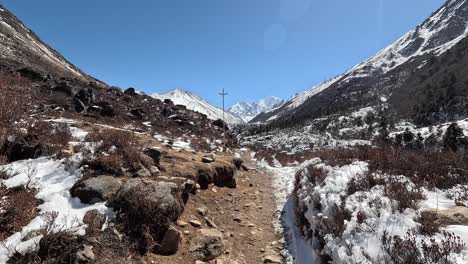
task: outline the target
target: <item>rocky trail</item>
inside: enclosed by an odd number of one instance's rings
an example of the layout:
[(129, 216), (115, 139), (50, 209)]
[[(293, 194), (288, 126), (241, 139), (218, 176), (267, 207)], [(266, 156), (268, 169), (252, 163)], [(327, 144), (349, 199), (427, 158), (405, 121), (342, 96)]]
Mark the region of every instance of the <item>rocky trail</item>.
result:
[[(277, 233), (273, 225), (277, 219), (274, 193), (272, 185), (272, 175), (262, 170), (252, 169), (248, 171), (238, 171), (238, 179), (237, 188), (222, 188), (211, 186), (206, 190), (202, 190), (191, 196), (179, 221), (176, 228), (182, 232), (182, 241), (177, 254), (170, 256), (148, 255), (146, 259), (147, 263), (228, 263), (232, 264), (263, 263), (284, 263), (280, 253), (283, 248), (281, 241), (281, 235)], [(221, 236), (224, 243), (223, 255), (209, 262), (197, 261), (193, 252), (196, 247), (204, 242), (199, 240), (204, 237), (208, 239), (214, 239), (213, 236)], [(215, 248), (206, 251), (219, 250)]]

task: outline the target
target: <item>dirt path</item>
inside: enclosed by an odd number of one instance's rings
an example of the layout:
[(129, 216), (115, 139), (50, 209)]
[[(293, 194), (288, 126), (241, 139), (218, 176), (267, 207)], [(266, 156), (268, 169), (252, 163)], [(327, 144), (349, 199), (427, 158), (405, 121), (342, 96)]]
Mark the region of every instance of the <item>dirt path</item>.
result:
[[(167, 257), (152, 255), (147, 257), (147, 263), (196, 263), (190, 251), (190, 245), (201, 228), (211, 228), (205, 217), (215, 224), (215, 228), (222, 232), (226, 248), (225, 253), (221, 257), (209, 263), (249, 264), (266, 263), (283, 263), (280, 253), (282, 246), (279, 241), (281, 237), (276, 233), (273, 224), (275, 220), (275, 201), (271, 175), (261, 171), (251, 170), (238, 172), (238, 185), (235, 189), (212, 187), (207, 190), (203, 190), (191, 196), (179, 221), (187, 223), (194, 219), (201, 223), (202, 227), (195, 227), (190, 224), (184, 227), (178, 226), (179, 230), (184, 233), (180, 249), (176, 255)], [(206, 209), (206, 216), (202, 216), (199, 211), (202, 211)], [(265, 258), (272, 258), (271, 262), (265, 261)], [(276, 258), (281, 262), (275, 262)]]

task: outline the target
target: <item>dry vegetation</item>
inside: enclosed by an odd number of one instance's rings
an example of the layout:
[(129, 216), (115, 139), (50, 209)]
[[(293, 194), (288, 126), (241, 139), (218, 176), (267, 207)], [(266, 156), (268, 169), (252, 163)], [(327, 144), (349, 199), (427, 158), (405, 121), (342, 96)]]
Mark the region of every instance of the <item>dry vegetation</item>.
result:
[(87, 159), (84, 163), (88, 165), (90, 169), (102, 173), (109, 173), (113, 175), (122, 176), (126, 171), (133, 172), (137, 171), (141, 166), (141, 159), (140, 150), (141, 146), (135, 135), (130, 132), (112, 129), (100, 130), (97, 129), (88, 134), (85, 140), (87, 142), (93, 142), (98, 145), (95, 150), (95, 154), (88, 153)]

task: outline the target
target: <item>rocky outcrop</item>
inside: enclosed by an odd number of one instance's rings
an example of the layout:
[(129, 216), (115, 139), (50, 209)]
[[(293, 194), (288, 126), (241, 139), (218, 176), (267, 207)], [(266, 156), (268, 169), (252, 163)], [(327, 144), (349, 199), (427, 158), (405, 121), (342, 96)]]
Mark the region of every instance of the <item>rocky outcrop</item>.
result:
[(111, 176), (100, 176), (81, 180), (76, 183), (72, 188), (70, 192), (73, 197), (77, 197), (82, 201), (80, 202), (91, 204), (108, 200), (117, 194), (122, 185), (122, 180), (118, 178)]
[(421, 218), (430, 220), (438, 226), (459, 225), (468, 225), (468, 208), (459, 206), (448, 209), (444, 210), (435, 210), (435, 209), (423, 211), (421, 213)]

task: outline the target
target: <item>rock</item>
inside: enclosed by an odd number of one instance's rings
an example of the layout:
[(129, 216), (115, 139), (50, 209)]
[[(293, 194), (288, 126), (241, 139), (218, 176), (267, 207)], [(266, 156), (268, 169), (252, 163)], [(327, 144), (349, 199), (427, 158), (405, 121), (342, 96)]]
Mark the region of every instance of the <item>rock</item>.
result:
[[(152, 181), (146, 178), (131, 178), (122, 187), (114, 199), (109, 202), (109, 206), (115, 207), (114, 210), (121, 210), (125, 213), (132, 215), (138, 215), (140, 221), (149, 224), (157, 225), (156, 226), (167, 220), (174, 221), (179, 217), (183, 210), (183, 203), (180, 191), (177, 185), (172, 183)], [(156, 222), (154, 218), (156, 216), (161, 217)]]
[(239, 216), (235, 216), (233, 219), (233, 221), (240, 223), (242, 222), (242, 220)]
[(152, 175), (152, 174), (149, 170), (144, 167), (140, 169), (135, 173), (135, 177), (142, 177), (140, 178), (151, 177)]
[(81, 89), (74, 97), (74, 99), (76, 99), (83, 103), (83, 105), (87, 107), (92, 105), (94, 101), (95, 97), (94, 96), (93, 90), (88, 88), (89, 89)]
[(432, 222), (437, 226), (460, 225), (468, 225), (468, 208), (466, 207), (459, 206), (443, 210), (434, 210), (436, 209), (423, 211), (421, 213), (421, 218)]
[(180, 227), (184, 228), (188, 226), (188, 223), (184, 221), (180, 220), (177, 220), (177, 225)]
[(221, 232), (215, 229), (201, 229), (197, 235), (197, 236), (193, 241), (191, 245), (190, 250), (194, 255), (197, 259), (205, 261), (210, 261), (223, 254), (225, 247), (222, 234)]
[(80, 113), (86, 110), (87, 110), (87, 108), (85, 104), (80, 100), (76, 98), (74, 98), (73, 101), (73, 105), (76, 112)]
[(152, 176), (156, 176), (159, 175), (160, 171), (158, 167), (154, 166), (150, 166), (152, 167), (149, 167), (149, 170)]
[(124, 91), (125, 96), (126, 95), (133, 96), (137, 95), (136, 90), (134, 88), (131, 87), (127, 89)]
[(77, 260), (80, 262), (91, 262), (95, 260), (95, 256), (93, 251), (92, 249), (93, 247), (89, 245), (85, 245), (84, 248), (76, 253)]
[(151, 157), (145, 153), (140, 153), (139, 156), (139, 160), (142, 166), (149, 169), (150, 167), (155, 166), (155, 163)]
[(118, 192), (122, 185), (122, 180), (118, 178), (111, 176), (101, 176), (97, 177), (94, 177), (78, 181), (72, 188), (70, 192), (73, 197), (77, 197), (84, 203), (91, 204), (111, 199), (114, 195)]
[(202, 216), (206, 216), (208, 213), (208, 209), (205, 207), (199, 207), (198, 209), (197, 207), (197, 212)]
[(174, 104), (172, 100), (168, 99), (164, 99), (163, 103), (164, 101), (164, 105), (165, 104), (172, 106), (174, 106)]
[(196, 188), (196, 186), (195, 181), (191, 180), (187, 180), (182, 184), (181, 188), (184, 193), (189, 193), (193, 192)]
[(273, 255), (268, 255), (264, 257), (264, 259), (263, 263), (278, 264), (282, 264), (283, 262), (281, 258), (277, 256)]
[(181, 232), (174, 227), (172, 225), (166, 232), (164, 235), (159, 247), (158, 252), (159, 253), (163, 255), (170, 255), (174, 254), (178, 251), (181, 240)]
[(39, 81), (43, 80), (43, 78), (42, 74), (39, 73), (30, 68), (26, 68), (22, 68), (15, 71), (20, 74), (21, 77), (27, 78), (33, 81)]
[(184, 230), (183, 233), (185, 235), (189, 235), (190, 233), (190, 231), (186, 230)]
[[(100, 116), (107, 117), (111, 117), (115, 116), (115, 111), (113, 105), (108, 102), (104, 101), (100, 101), (95, 104), (96, 108), (97, 106), (96, 112), (98, 112)], [(88, 110), (89, 111), (90, 111), (89, 107)]]
[(136, 109), (131, 109), (130, 112), (130, 114), (134, 116), (139, 119), (143, 119), (143, 117), (144, 111), (138, 108), (134, 108)]
[(87, 225), (86, 231), (86, 235), (89, 237), (97, 236), (98, 234), (101, 230), (106, 221), (106, 216), (98, 211), (98, 210), (94, 209), (89, 211), (85, 214), (83, 219), (83, 223)]
[(189, 221), (192, 226), (197, 227), (201, 227), (202, 225), (202, 223), (200, 221), (196, 220), (191, 220)]
[(234, 158), (232, 161), (232, 163), (236, 166), (237, 170), (240, 170), (242, 168), (243, 160), (239, 158)]
[(223, 127), (227, 130), (229, 130), (229, 129), (228, 125), (224, 122), (223, 121), (222, 119), (219, 119), (214, 121), (213, 120), (212, 124), (220, 128), (224, 128)]
[(214, 221), (211, 219), (207, 217), (204, 218), (204, 219), (208, 226), (208, 227), (217, 229), (218, 228)]
[(8, 159), (11, 162), (28, 159), (33, 159), (38, 157), (42, 155), (45, 149), (45, 146), (41, 144), (30, 144), (26, 142), (12, 142), (8, 141), (3, 147), (0, 151), (4, 153), (7, 153)]
[(210, 163), (214, 162), (214, 159), (213, 158), (208, 156), (204, 156), (203, 158), (202, 156), (202, 162), (206, 163)]
[(159, 165), (160, 164), (161, 152), (160, 150), (154, 147), (149, 147), (151, 148), (146, 148), (143, 153), (150, 157), (153, 161), (155, 165)]
[(66, 82), (63, 82), (51, 89), (55, 92), (59, 92), (67, 95), (68, 96), (73, 97), (77, 92), (76, 93), (76, 88), (73, 87)]

